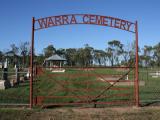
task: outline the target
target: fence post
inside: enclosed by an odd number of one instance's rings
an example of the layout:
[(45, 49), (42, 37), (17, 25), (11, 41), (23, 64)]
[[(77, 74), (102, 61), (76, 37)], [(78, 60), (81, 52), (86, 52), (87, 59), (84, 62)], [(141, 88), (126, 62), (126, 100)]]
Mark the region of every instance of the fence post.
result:
[(33, 73), (34, 75), (33, 70), (33, 66), (34, 62), (33, 64), (34, 58), (34, 32), (35, 20), (33, 16), (32, 21), (32, 33), (31, 46), (30, 60), (30, 94), (29, 92), (30, 96), (30, 105), (29, 105), (31, 109), (33, 106)]
[(135, 102), (137, 103), (135, 103), (138, 108), (140, 104), (139, 103), (139, 67), (138, 69), (139, 65), (138, 67), (139, 62), (137, 61), (139, 61), (138, 56), (139, 58), (138, 53), (138, 23), (136, 20), (135, 27), (135, 34), (136, 42), (135, 40), (136, 46), (136, 48), (135, 55), (136, 53), (135, 58), (136, 56), (135, 61)]

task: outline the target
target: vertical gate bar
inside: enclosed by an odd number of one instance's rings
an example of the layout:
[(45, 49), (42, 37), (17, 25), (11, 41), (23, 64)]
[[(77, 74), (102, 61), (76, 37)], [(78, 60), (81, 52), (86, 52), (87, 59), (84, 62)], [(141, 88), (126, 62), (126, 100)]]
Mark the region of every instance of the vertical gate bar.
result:
[(136, 44), (136, 60), (135, 64), (136, 62), (135, 67), (135, 96), (136, 106), (139, 107), (139, 76), (138, 63), (138, 23), (136, 20), (135, 25), (135, 30)]
[(32, 33), (31, 46), (30, 60), (30, 108), (32, 108), (33, 104), (33, 68), (34, 54), (34, 26), (35, 20), (33, 16), (32, 18)]

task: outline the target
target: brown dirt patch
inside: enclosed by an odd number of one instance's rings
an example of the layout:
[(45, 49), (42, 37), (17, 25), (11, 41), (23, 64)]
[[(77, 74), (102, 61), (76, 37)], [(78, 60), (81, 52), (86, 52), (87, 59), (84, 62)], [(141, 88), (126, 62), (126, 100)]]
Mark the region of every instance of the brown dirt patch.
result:
[(59, 108), (51, 109), (33, 110), (29, 110), (23, 109), (25, 110), (20, 109), (16, 110), (14, 109), (10, 110), (0, 109), (0, 119), (3, 120), (7, 119), (8, 120), (15, 120), (19, 119), (28, 120), (159, 120), (160, 116), (160, 107), (146, 107), (142, 108), (130, 107), (116, 107), (114, 108)]

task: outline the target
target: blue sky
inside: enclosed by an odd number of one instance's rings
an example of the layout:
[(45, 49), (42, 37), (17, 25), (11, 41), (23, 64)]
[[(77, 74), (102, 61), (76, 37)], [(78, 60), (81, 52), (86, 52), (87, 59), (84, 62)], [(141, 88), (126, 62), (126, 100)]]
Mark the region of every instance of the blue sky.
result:
[[(100, 15), (117, 17), (119, 18), (128, 20), (133, 22), (138, 21), (139, 29), (139, 46), (142, 47), (145, 45), (154, 45), (160, 42), (160, 13), (159, 15), (160, 9), (160, 4), (159, 0), (0, 0), (0, 46), (0, 50), (2, 51), (10, 48), (10, 44), (14, 43), (18, 46), (20, 42), (31, 41), (31, 19), (33, 16), (37, 19), (43, 17), (58, 15), (80, 13), (85, 14), (96, 14)], [(78, 48), (82, 47), (87, 43), (95, 48), (100, 49), (105, 49), (108, 41), (113, 40), (119, 40), (127, 46), (129, 44), (135, 39), (134, 34), (124, 31), (103, 26), (87, 25), (70, 25), (64, 26), (53, 27), (35, 32), (35, 48), (37, 53), (42, 52), (43, 48), (49, 45), (49, 44), (53, 44), (56, 48), (65, 48), (74, 47)]]

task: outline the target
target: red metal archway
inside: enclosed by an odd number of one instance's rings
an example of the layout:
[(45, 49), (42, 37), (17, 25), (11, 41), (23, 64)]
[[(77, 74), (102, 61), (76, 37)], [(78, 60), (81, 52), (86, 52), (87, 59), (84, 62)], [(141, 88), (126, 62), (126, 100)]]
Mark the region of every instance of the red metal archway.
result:
[(90, 14), (70, 14), (66, 15), (52, 16), (38, 19), (32, 18), (32, 33), (31, 48), (30, 67), (30, 71), (31, 75), (30, 80), (30, 108), (32, 108), (33, 104), (33, 70), (34, 52), (34, 32), (41, 29), (45, 29), (51, 27), (63, 25), (78, 24), (89, 24), (102, 26), (106, 26), (115, 28), (123, 30), (134, 33), (135, 35), (136, 42), (135, 61), (135, 79), (134, 83), (135, 89), (134, 87), (135, 95), (135, 103), (138, 108), (139, 104), (139, 86), (138, 67), (138, 25), (137, 20), (135, 23), (125, 20), (113, 17), (107, 16), (96, 15)]

